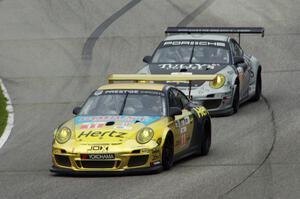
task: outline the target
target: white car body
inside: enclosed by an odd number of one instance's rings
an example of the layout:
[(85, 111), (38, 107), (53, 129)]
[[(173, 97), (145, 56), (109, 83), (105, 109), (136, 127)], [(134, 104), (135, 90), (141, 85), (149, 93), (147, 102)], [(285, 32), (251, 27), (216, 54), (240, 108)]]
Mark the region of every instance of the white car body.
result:
[[(237, 86), (239, 89), (238, 105), (250, 99), (258, 100), (256, 95), (260, 95), (261, 89), (261, 66), (257, 59), (254, 56), (244, 53), (238, 43), (233, 38), (224, 35), (204, 34), (177, 34), (166, 37), (155, 51), (151, 59), (153, 59), (157, 50), (164, 47), (164, 45), (183, 46), (191, 44), (196, 45), (200, 44), (220, 46), (228, 48), (230, 56), (227, 64), (216, 64), (212, 63), (208, 64), (196, 63), (154, 63), (150, 61), (147, 65), (137, 72), (139, 73), (154, 74), (170, 74), (174, 73), (176, 74), (180, 73), (199, 74), (221, 74), (225, 76), (225, 83), (221, 88), (215, 89), (210, 86), (209, 82), (203, 82), (199, 84), (193, 84), (191, 87), (191, 95), (193, 101), (206, 107), (212, 115), (222, 115), (231, 114), (236, 111), (234, 108), (234, 98)], [(187, 95), (189, 94), (189, 85), (178, 84), (177, 87)], [(240, 53), (245, 62), (238, 64), (234, 64), (234, 57)]]

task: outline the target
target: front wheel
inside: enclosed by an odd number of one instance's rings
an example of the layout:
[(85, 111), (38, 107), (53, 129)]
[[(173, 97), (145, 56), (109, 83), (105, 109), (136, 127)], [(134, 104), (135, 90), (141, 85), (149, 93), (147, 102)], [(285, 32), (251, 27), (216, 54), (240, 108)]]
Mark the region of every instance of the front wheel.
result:
[(209, 152), (211, 144), (211, 127), (209, 123), (205, 123), (204, 129), (205, 137), (202, 143), (201, 148), (201, 154), (199, 155), (203, 156), (207, 155)]
[(232, 106), (234, 114), (235, 113), (237, 113), (239, 108), (239, 85), (234, 86), (236, 87), (234, 94)]
[(162, 157), (162, 165), (164, 170), (168, 170), (172, 167), (174, 160), (174, 147), (173, 138), (171, 134), (168, 134), (165, 141), (163, 146)]
[(208, 154), (210, 149), (211, 143), (211, 128), (210, 121), (208, 120), (204, 120), (206, 121), (202, 124), (201, 131), (198, 133), (203, 134), (203, 140), (202, 140), (200, 145), (196, 153), (196, 155), (204, 156)]
[(260, 99), (262, 87), (261, 71), (260, 69), (257, 74), (256, 85), (255, 95), (251, 98), (251, 101), (258, 101)]

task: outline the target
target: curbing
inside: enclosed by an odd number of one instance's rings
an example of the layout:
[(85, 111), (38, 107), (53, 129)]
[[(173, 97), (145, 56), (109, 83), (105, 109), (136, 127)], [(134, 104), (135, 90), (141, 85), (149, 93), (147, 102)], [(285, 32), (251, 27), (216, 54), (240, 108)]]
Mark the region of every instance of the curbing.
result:
[(1, 149), (3, 145), (4, 145), (8, 138), (12, 130), (14, 123), (14, 111), (10, 97), (4, 84), (3, 83), (2, 79), (0, 77), (0, 85), (2, 89), (3, 93), (7, 100), (7, 104), (6, 109), (8, 113), (7, 123), (3, 133), (1, 137), (0, 138), (0, 149)]

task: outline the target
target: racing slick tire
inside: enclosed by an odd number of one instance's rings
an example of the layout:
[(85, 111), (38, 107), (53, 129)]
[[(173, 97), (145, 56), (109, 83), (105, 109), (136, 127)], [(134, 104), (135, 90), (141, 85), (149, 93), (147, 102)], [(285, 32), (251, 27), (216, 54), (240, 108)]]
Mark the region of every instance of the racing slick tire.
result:
[(172, 134), (169, 133), (167, 136), (163, 146), (162, 157), (162, 165), (164, 170), (168, 170), (172, 167), (174, 160), (174, 145), (173, 138)]
[(239, 108), (239, 86), (240, 85), (236, 84), (236, 87), (234, 95), (232, 104), (233, 112), (233, 113), (237, 113)]
[(204, 156), (208, 154), (210, 149), (211, 143), (211, 125), (209, 120), (204, 120), (203, 124), (199, 133), (203, 134), (204, 135), (199, 148), (196, 154), (197, 155)]
[(261, 73), (261, 69), (259, 68), (258, 70), (256, 82), (255, 94), (251, 99), (251, 101), (258, 101), (260, 99), (262, 88), (262, 84)]

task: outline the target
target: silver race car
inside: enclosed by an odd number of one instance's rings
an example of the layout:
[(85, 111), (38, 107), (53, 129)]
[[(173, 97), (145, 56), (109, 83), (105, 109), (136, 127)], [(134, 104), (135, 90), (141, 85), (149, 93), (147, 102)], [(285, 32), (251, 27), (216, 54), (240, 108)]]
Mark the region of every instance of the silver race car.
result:
[[(239, 44), (241, 34), (260, 34), (264, 37), (264, 28), (260, 27), (207, 27), (203, 28), (195, 27), (170, 27), (164, 32), (168, 35), (159, 45), (152, 56), (145, 56), (143, 61), (148, 64), (137, 73), (158, 74), (217, 74), (217, 78), (212, 82), (204, 81), (182, 82), (167, 82), (175, 85), (187, 95), (189, 95), (194, 102), (207, 108), (212, 115), (229, 115), (237, 112), (240, 104), (248, 100), (255, 101), (260, 99), (262, 83), (261, 76), (262, 66), (254, 56), (245, 53)], [(227, 33), (232, 34), (238, 34), (239, 43), (233, 38), (223, 35)]]

